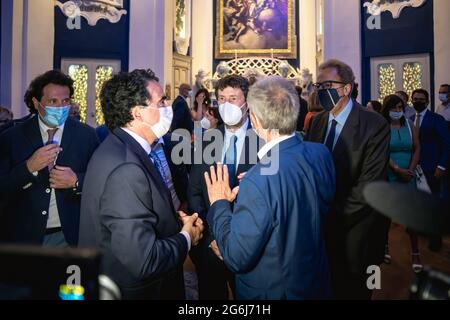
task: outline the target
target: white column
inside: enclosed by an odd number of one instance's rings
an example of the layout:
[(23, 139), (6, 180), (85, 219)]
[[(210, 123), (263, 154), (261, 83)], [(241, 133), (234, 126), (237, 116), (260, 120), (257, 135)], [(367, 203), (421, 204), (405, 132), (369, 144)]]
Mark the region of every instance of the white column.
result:
[(316, 61), (317, 46), (316, 17), (316, 0), (300, 0), (299, 8), (300, 26), (299, 38), (300, 58), (300, 69), (308, 68), (313, 75), (313, 79), (315, 79), (316, 75), (317, 62)]
[(360, 0), (347, 0), (343, 1), (329, 0), (324, 0), (324, 59), (327, 60), (333, 58), (341, 60), (350, 65), (354, 71), (357, 83), (361, 84), (361, 70), (362, 60), (361, 45)]
[[(26, 39), (24, 39), (23, 58), (23, 67), (25, 72), (23, 74), (23, 83), (22, 92), (24, 93), (33, 79), (39, 75), (45, 72), (53, 69), (55, 30), (54, 22), (55, 18), (54, 1), (50, 0), (37, 1), (33, 0), (24, 0), (25, 17), (24, 22), (24, 28)], [(24, 114), (27, 114), (27, 109)]]
[(24, 113), (22, 109), (24, 104), (21, 95), (23, 98), (23, 70), (22, 66), (23, 62), (23, 20), (24, 14), (23, 9), (23, 1), (19, 0), (20, 1), (14, 1), (13, 10), (12, 44), (10, 48), (12, 53), (11, 66), (11, 75), (10, 79), (11, 83), (11, 91), (10, 95), (11, 99), (11, 110), (14, 114), (15, 119), (23, 116)]
[(164, 42), (163, 50), (164, 58), (164, 77), (160, 84), (169, 84), (173, 84), (173, 43), (174, 21), (175, 11), (176, 9), (175, 0), (165, 0), (164, 19), (163, 25), (165, 38), (168, 38)]
[[(194, 76), (201, 69), (207, 72), (210, 72), (210, 76), (212, 76), (214, 72), (212, 69), (214, 44), (213, 31), (213, 1), (209, 0), (194, 0), (192, 3), (193, 16), (192, 39), (192, 54), (193, 58), (192, 65), (192, 72)], [(194, 83), (195, 79), (192, 80)]]
[(4, 86), (3, 80), (10, 82), (10, 92), (1, 92), (10, 97), (11, 110), (13, 111), (15, 118), (19, 118), (28, 114), (28, 110), (23, 101), (23, 97), (27, 88), (32, 80), (38, 75), (53, 68), (54, 40), (54, 4), (53, 0), (32, 1), (28, 0), (14, 0), (13, 5), (13, 12), (11, 34), (11, 42), (4, 45), (3, 52), (11, 54), (11, 58), (5, 68), (9, 73), (6, 77), (2, 77), (2, 86)]
[(171, 42), (171, 37), (166, 36), (164, 23), (165, 17), (165, 1), (157, 0), (134, 0), (130, 2), (130, 17), (129, 70), (140, 69), (152, 69), (160, 79), (162, 85), (165, 81), (165, 41)]
[(441, 84), (450, 84), (450, 36), (449, 38), (450, 22), (449, 16), (450, 8), (450, 1), (446, 0), (434, 0), (434, 44), (435, 46), (434, 50), (435, 68), (435, 101), (437, 106), (439, 103), (438, 91)]

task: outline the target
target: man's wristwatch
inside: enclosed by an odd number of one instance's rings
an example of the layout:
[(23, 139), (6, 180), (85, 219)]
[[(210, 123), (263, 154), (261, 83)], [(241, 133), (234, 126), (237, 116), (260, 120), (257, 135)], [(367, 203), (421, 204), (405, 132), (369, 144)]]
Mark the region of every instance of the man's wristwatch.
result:
[(77, 179), (76, 183), (75, 181), (75, 186), (73, 187), (73, 191), (77, 191), (79, 187), (79, 180)]

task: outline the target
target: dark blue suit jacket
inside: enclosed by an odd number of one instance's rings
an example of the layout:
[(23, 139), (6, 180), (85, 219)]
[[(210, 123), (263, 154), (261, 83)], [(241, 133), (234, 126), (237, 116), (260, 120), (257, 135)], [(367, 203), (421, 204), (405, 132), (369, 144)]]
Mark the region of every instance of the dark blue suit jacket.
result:
[(131, 136), (121, 129), (117, 129), (110, 134), (93, 155), (87, 170), (84, 188), (85, 193), (82, 199), (79, 246), (101, 249), (103, 256), (101, 271), (112, 278), (121, 290), (123, 299), (184, 299), (183, 267), (188, 251), (188, 244), (184, 236), (179, 233), (181, 229), (177, 214), (173, 206), (170, 193), (152, 162), (142, 147)]
[[(0, 196), (6, 204), (0, 224), (0, 238), (4, 241), (15, 243), (41, 244), (44, 238), (48, 216), (41, 213), (49, 211), (50, 192), (49, 183), (49, 173), (47, 168), (40, 171), (36, 177), (27, 170), (26, 162), (37, 149), (41, 148), (43, 144), (37, 115), (27, 121), (8, 130), (0, 138)], [(78, 235), (81, 193), (84, 177), (88, 163), (99, 142), (94, 129), (69, 118), (65, 125), (61, 145), (62, 151), (59, 155), (55, 165), (69, 167), (76, 173), (79, 180), (79, 186), (78, 190), (69, 189), (65, 190), (56, 190), (56, 199), (63, 232), (67, 243), (71, 245), (76, 245), (78, 241)]]
[[(444, 118), (440, 115), (430, 111), (427, 111), (422, 122), (420, 129), (420, 143), (421, 147), (420, 164), (425, 173), (434, 173), (437, 167), (441, 166), (448, 169), (450, 157), (450, 132)], [(415, 116), (411, 119), (415, 122)]]
[(324, 241), (321, 228), (323, 214), (327, 213), (335, 191), (335, 176), (333, 160), (329, 151), (323, 145), (302, 142), (297, 136), (279, 143), (279, 171), (274, 175), (264, 175), (266, 157), (249, 171), (241, 183), (238, 198), (233, 211), (226, 200), (216, 201), (209, 210), (208, 219), (227, 267), (236, 274), (236, 293), (238, 299), (326, 299), (331, 297), (330, 280)]
[(174, 101), (172, 105), (173, 111), (173, 118), (170, 130), (172, 132), (178, 129), (183, 129), (187, 130), (191, 133), (193, 132), (194, 126), (191, 115), (189, 107), (186, 101), (182, 96), (178, 96)]

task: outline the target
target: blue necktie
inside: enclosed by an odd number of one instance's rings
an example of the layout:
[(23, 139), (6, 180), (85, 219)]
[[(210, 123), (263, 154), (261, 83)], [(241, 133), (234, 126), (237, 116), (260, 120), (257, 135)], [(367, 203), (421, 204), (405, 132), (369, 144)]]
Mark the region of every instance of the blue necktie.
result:
[(228, 168), (229, 176), (229, 183), (231, 188), (234, 188), (236, 184), (236, 179), (237, 157), (237, 147), (236, 149), (237, 138), (234, 134), (230, 139), (230, 143), (228, 148), (225, 154), (224, 164), (226, 164)]
[(164, 169), (160, 158), (159, 157), (156, 150), (152, 150), (149, 156), (153, 162), (161, 177), (163, 183), (167, 186)]
[(332, 123), (330, 131), (326, 140), (325, 144), (332, 153), (333, 150), (335, 137), (336, 135), (336, 128), (337, 124), (338, 124), (336, 120), (332, 120)]

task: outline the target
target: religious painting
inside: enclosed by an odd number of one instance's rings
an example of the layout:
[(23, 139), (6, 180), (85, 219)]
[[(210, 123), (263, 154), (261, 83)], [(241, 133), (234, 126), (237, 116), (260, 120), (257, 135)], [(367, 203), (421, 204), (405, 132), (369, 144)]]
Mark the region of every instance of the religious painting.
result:
[(297, 55), (296, 14), (296, 0), (216, 0), (217, 13), (216, 18), (216, 42), (215, 55), (216, 59), (226, 59), (250, 56), (269, 56), (280, 58), (296, 59)]

